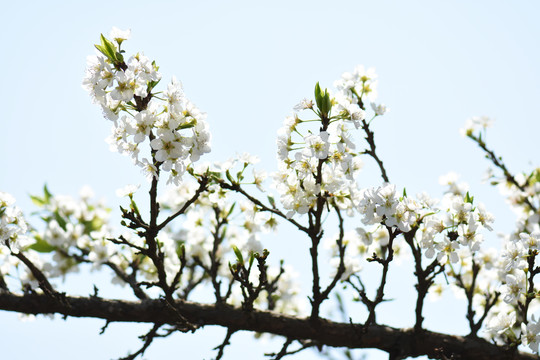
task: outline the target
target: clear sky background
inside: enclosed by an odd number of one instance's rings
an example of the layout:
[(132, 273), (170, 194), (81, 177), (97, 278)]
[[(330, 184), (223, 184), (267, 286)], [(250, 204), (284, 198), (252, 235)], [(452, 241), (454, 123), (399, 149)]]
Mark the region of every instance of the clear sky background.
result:
[[(437, 177), (450, 171), (458, 172), (471, 186), (472, 193), (497, 217), (496, 231), (511, 231), (514, 218), (497, 191), (479, 182), (488, 163), (470, 141), (462, 138), (458, 130), (469, 116), (486, 115), (495, 118), (495, 127), (489, 130), (487, 140), (505, 160), (512, 171), (531, 170), (539, 161), (540, 38), (539, 5), (536, 1), (332, 1), (275, 1), (269, 2), (221, 1), (96, 1), (90, 2), (32, 1), (3, 3), (0, 15), (0, 68), (2, 72), (0, 130), (0, 190), (13, 194), (27, 214), (34, 210), (27, 195), (39, 193), (45, 181), (54, 193), (76, 195), (83, 185), (88, 185), (114, 209), (119, 205), (114, 190), (130, 183), (144, 183), (144, 178), (128, 159), (109, 151), (105, 140), (111, 126), (81, 87), (87, 55), (93, 54), (100, 33), (108, 34), (112, 26), (132, 29), (132, 39), (126, 43), (127, 53), (141, 51), (158, 63), (165, 84), (173, 74), (182, 82), (187, 96), (207, 114), (213, 138), (212, 151), (206, 160), (223, 160), (244, 150), (261, 157), (260, 167), (275, 170), (275, 135), (284, 118), (302, 98), (312, 96), (315, 82), (328, 87), (346, 71), (352, 71), (357, 64), (375, 67), (379, 76), (379, 99), (392, 110), (374, 124), (377, 144), (392, 181), (412, 194), (425, 190), (437, 198), (443, 193)], [(5, 359), (52, 358), (104, 359), (124, 356), (129, 349), (135, 350), (147, 326), (112, 324), (104, 336), (97, 335), (104, 321), (47, 319), (21, 323), (14, 314), (0, 312), (0, 345)], [(147, 351), (146, 359), (208, 359), (216, 353), (208, 350), (221, 343), (222, 330), (210, 329), (199, 336), (177, 336), (157, 342)], [(435, 331), (466, 333), (463, 302), (445, 298), (442, 302), (428, 304), (426, 326)], [(269, 341), (266, 346), (251, 345), (251, 335), (235, 335), (226, 359), (247, 358), (245, 354), (256, 351), (253, 358), (262, 358), (261, 351), (279, 351), (279, 343)], [(395, 326), (412, 326), (413, 316), (386, 305), (384, 321)], [(375, 166), (366, 159), (364, 186), (376, 186), (380, 182)], [(66, 285), (85, 295), (91, 292), (93, 279), (69, 280)], [(274, 245), (277, 256), (287, 253), (278, 246), (292, 243), (295, 239), (278, 239)], [(307, 253), (307, 242), (298, 241), (293, 250)], [(494, 233), (487, 243), (499, 245)], [(371, 352), (370, 359), (382, 358), (378, 352)], [(298, 358), (309, 359), (313, 355), (307, 352)]]

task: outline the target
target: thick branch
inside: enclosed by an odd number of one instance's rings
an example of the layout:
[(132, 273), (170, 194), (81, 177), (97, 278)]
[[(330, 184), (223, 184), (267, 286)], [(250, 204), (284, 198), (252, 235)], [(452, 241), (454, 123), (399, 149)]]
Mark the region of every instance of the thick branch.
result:
[[(287, 338), (312, 340), (326, 346), (356, 348), (376, 348), (387, 352), (398, 353), (401, 357), (426, 355), (431, 358), (437, 359), (443, 356), (466, 359), (487, 360), (510, 359), (523, 360), (536, 359), (535, 355), (517, 352), (513, 358), (510, 351), (481, 339), (475, 339), (426, 331), (419, 334), (410, 329), (397, 329), (385, 326), (371, 325), (364, 334), (360, 334), (356, 326), (346, 323), (338, 323), (321, 319), (316, 326), (307, 318), (298, 318), (267, 311), (256, 310), (247, 313), (239, 309), (226, 306), (207, 305), (177, 301), (174, 306), (191, 322), (201, 325), (217, 325), (234, 329), (276, 334)], [(32, 294), (22, 295), (0, 292), (0, 309), (32, 314), (55, 313), (76, 317), (91, 317), (120, 322), (139, 322), (175, 324), (176, 320), (167, 304), (161, 300), (130, 301), (116, 300), (107, 300), (95, 297), (66, 297), (62, 303), (45, 295)]]

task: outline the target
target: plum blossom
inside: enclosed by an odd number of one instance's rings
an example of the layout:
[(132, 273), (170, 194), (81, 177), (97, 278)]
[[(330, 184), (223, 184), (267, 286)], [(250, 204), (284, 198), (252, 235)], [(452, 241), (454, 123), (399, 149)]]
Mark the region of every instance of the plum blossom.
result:
[(540, 338), (540, 326), (539, 322), (535, 319), (533, 314), (531, 322), (530, 320), (527, 324), (521, 322), (521, 337), (522, 343), (530, 348), (533, 352), (537, 353), (539, 352)]
[(124, 41), (129, 39), (131, 36), (131, 31), (130, 29), (126, 30), (121, 30), (118, 28), (113, 26), (113, 27), (109, 34), (109, 37), (120, 44)]
[[(157, 70), (155, 63), (141, 53), (134, 54), (125, 63), (118, 65), (118, 59), (110, 59), (107, 54), (100, 54), (89, 58), (83, 86), (90, 94), (93, 101), (102, 107), (105, 117), (114, 122), (112, 134), (107, 140), (111, 149), (127, 155), (149, 175), (149, 179), (157, 175), (159, 169), (169, 173), (168, 183), (179, 184), (183, 174), (191, 163), (198, 161), (202, 155), (209, 152), (211, 138), (205, 114), (186, 98), (180, 82), (173, 78), (163, 93), (163, 97), (155, 97), (150, 93), (161, 79), (161, 75)], [(130, 31), (122, 31), (114, 27), (109, 36), (119, 45), (130, 37)], [(149, 152), (154, 151), (155, 164), (147, 159), (140, 161), (139, 156), (142, 149), (141, 145), (148, 139), (150, 143)]]

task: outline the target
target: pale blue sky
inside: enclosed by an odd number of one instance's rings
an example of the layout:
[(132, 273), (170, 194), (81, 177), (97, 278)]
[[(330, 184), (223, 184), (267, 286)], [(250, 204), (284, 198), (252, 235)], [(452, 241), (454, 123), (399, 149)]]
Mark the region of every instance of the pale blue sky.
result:
[[(437, 197), (442, 193), (437, 178), (451, 170), (462, 174), (474, 193), (497, 216), (496, 231), (509, 231), (514, 218), (497, 191), (479, 183), (488, 162), (470, 142), (460, 137), (458, 130), (469, 116), (487, 115), (496, 119), (494, 128), (489, 131), (488, 140), (505, 159), (513, 171), (526, 170), (538, 163), (540, 120), (536, 105), (540, 97), (540, 44), (539, 6), (537, 1), (334, 1), (261, 2), (245, 1), (158, 1), (28, 2), (3, 3), (0, 25), (2, 84), (0, 98), (3, 108), (0, 133), (4, 135), (0, 145), (0, 190), (13, 194), (27, 214), (33, 210), (26, 194), (39, 192), (45, 181), (54, 193), (76, 195), (82, 185), (90, 185), (99, 197), (105, 197), (111, 207), (118, 208), (114, 190), (128, 183), (141, 183), (145, 180), (127, 158), (110, 152), (104, 140), (111, 127), (81, 87), (87, 55), (94, 53), (93, 44), (113, 26), (132, 29), (132, 39), (125, 45), (128, 52), (142, 51), (157, 62), (166, 82), (174, 75), (183, 82), (186, 95), (207, 114), (213, 138), (213, 151), (208, 160), (222, 160), (244, 150), (262, 157), (261, 168), (275, 169), (275, 133), (296, 102), (312, 95), (315, 82), (330, 88), (335, 79), (358, 64), (375, 67), (379, 75), (379, 100), (392, 110), (375, 125), (378, 148), (393, 182), (413, 193), (425, 190)], [(119, 357), (135, 347), (144, 329), (113, 324), (105, 336), (97, 336), (103, 321), (39, 320), (33, 323), (18, 323), (12, 314), (0, 313), (2, 352), (9, 359), (32, 358), (37, 352), (66, 359), (85, 348), (79, 359)], [(161, 340), (148, 350), (147, 359), (179, 357), (182, 347), (194, 341), (176, 335), (175, 341)], [(426, 321), (429, 328), (441, 331), (461, 331), (465, 321), (455, 324), (436, 318)], [(365, 185), (378, 185), (379, 177), (373, 164), (367, 160)], [(222, 340), (205, 336), (202, 347), (210, 349)], [(433, 313), (445, 312), (449, 302), (429, 305)], [(209, 358), (212, 352), (195, 353), (185, 358)], [(229, 354), (229, 359), (243, 349), (238, 343)]]

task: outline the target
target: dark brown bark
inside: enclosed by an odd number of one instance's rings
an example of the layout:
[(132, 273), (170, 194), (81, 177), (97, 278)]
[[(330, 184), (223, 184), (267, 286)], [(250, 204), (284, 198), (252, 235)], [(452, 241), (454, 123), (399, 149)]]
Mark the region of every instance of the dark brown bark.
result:
[[(479, 360), (516, 359), (538, 359), (533, 354), (516, 353), (490, 343), (482, 339), (450, 335), (428, 331), (417, 332), (412, 329), (398, 329), (386, 326), (370, 325), (365, 332), (360, 331), (362, 326), (335, 322), (322, 319), (315, 324), (307, 318), (299, 318), (268, 311), (255, 311), (248, 312), (225, 305), (207, 305), (182, 301), (176, 301), (175, 305), (179, 313), (190, 322), (197, 325), (216, 325), (235, 329), (280, 335), (290, 339), (310, 339), (320, 344), (335, 347), (362, 348), (375, 348), (388, 352), (396, 359), (411, 356), (427, 355), (431, 358), (475, 359)], [(0, 290), (0, 309), (30, 314), (57, 313), (67, 316), (100, 318), (112, 322), (141, 322), (171, 324), (176, 325), (177, 317), (172, 314), (172, 310), (164, 300), (147, 300), (139, 301), (109, 300), (96, 297), (72, 297), (66, 296), (60, 301), (56, 298), (44, 295), (35, 294), (17, 295)]]

